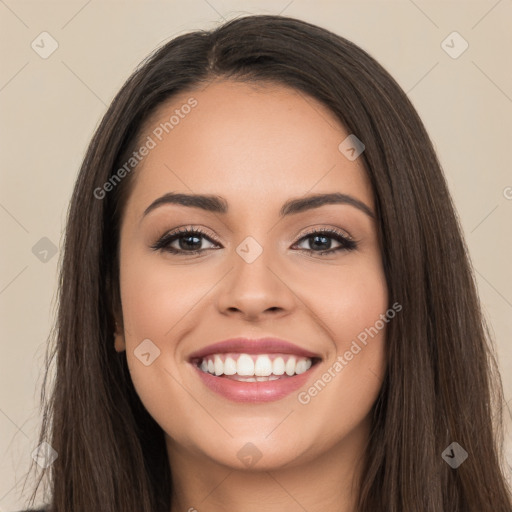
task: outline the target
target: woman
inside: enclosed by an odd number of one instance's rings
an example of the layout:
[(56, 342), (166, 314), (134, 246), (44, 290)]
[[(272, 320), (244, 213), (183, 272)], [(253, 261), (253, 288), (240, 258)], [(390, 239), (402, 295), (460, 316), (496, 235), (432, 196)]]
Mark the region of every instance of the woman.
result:
[(375, 60), (351, 42), (307, 22), (279, 16), (250, 16), (228, 22), (214, 31), (184, 34), (160, 48), (129, 78), (106, 113), (89, 146), (71, 200), (62, 267), (56, 341), (48, 361), (56, 357), (56, 377), (46, 407), (40, 438), (56, 452), (43, 465), (51, 480), (51, 512), (272, 510), (424, 512), (510, 512), (512, 506), (501, 463), (501, 387), (461, 231), (441, 169), (424, 127), (404, 92)]

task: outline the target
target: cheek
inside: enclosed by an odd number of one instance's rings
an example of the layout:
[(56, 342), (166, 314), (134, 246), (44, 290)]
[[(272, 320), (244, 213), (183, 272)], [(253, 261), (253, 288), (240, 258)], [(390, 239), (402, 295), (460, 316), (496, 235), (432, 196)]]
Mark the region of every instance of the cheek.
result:
[[(388, 298), (387, 285), (382, 268), (377, 258), (373, 260), (360, 261), (360, 265), (341, 267), (334, 273), (331, 268), (323, 277), (319, 274), (311, 287), (311, 293), (307, 294), (309, 301), (308, 305), (322, 322), (333, 343), (328, 359), (324, 364), (323, 373), (319, 374), (316, 380), (297, 397), (303, 411), (328, 411), (330, 421), (322, 426), (335, 435), (342, 425), (348, 428), (357, 424), (368, 414), (379, 392), (386, 367), (386, 327), (395, 315), (395, 310), (388, 311)], [(325, 421), (324, 414), (315, 414), (319, 422)]]
[[(147, 410), (156, 418), (165, 423), (166, 411), (172, 410), (182, 418), (186, 418), (191, 414), (190, 397), (181, 385), (185, 376), (180, 361), (183, 356), (178, 340), (182, 339), (197, 326), (197, 322), (191, 322), (216, 280), (214, 271), (206, 265), (171, 264), (165, 256), (156, 258), (141, 251), (125, 251), (121, 264), (120, 280), (126, 341), (127, 361), (133, 383)], [(136, 355), (141, 353), (139, 346), (147, 338), (159, 349), (159, 354), (150, 365), (145, 366)], [(177, 426), (171, 422), (167, 427), (168, 433)]]
[[(181, 384), (183, 380), (178, 359), (178, 344), (173, 341), (180, 339), (190, 327), (187, 321), (187, 315), (194, 312), (194, 308), (207, 291), (208, 278), (201, 272), (192, 271), (192, 266), (180, 265), (171, 266), (165, 258), (155, 258), (154, 254), (149, 256), (137, 251), (127, 252), (121, 263), (120, 283), (125, 327), (127, 361), (132, 381), (139, 396), (146, 409), (160, 425), (165, 426), (167, 432), (175, 433), (175, 429), (180, 429), (180, 425), (194, 420), (190, 406), (190, 397)], [(137, 356), (142, 340), (150, 339), (159, 351), (158, 355), (150, 365), (145, 366)], [(182, 418), (178, 423), (168, 415), (171, 410), (174, 418)]]
[(157, 259), (153, 257), (127, 257), (123, 263), (121, 274), (121, 293), (124, 313), (128, 333), (136, 337), (163, 339), (171, 339), (174, 326), (198, 304), (207, 292), (212, 280), (207, 270), (200, 269), (196, 266), (193, 271), (191, 265), (171, 265), (163, 258)]
[(338, 352), (346, 350), (352, 340), (367, 328), (374, 325), (386, 311), (388, 307), (388, 298), (387, 285), (381, 263), (376, 257), (361, 257), (357, 254), (352, 261), (337, 268), (332, 267), (326, 267), (315, 273), (314, 280), (311, 275), (301, 278), (302, 284), (295, 280), (297, 290), (300, 285), (302, 295), (307, 301), (308, 308), (314, 312), (318, 321), (324, 325), (328, 335), (333, 341)]

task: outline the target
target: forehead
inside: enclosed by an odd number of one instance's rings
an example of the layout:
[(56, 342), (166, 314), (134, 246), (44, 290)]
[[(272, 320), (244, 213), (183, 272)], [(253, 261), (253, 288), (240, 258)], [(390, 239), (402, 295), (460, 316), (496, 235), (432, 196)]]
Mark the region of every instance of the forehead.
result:
[(372, 206), (371, 191), (364, 167), (359, 158), (352, 162), (337, 148), (349, 134), (330, 110), (313, 98), (299, 91), (282, 85), (244, 83), (225, 80), (211, 83), (198, 89), (181, 93), (162, 105), (146, 123), (140, 140), (151, 147), (138, 166), (135, 185), (130, 198), (131, 203), (145, 203), (166, 192), (209, 193), (223, 195), (229, 202), (250, 203), (254, 206), (271, 205), (275, 197), (277, 209), (288, 197), (320, 192), (335, 191), (354, 194)]

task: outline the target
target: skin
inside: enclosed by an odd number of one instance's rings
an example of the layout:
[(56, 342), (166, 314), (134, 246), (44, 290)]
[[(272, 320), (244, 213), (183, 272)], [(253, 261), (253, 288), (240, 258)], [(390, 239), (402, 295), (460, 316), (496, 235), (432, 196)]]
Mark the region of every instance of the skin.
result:
[[(317, 101), (285, 86), (241, 83), (219, 79), (204, 88), (181, 94), (162, 106), (146, 126), (144, 138), (192, 96), (199, 102), (149, 153), (137, 168), (135, 185), (127, 203), (120, 232), (120, 279), (122, 310), (115, 342), (116, 351), (125, 350), (134, 385), (146, 408), (165, 432), (174, 488), (172, 512), (192, 510), (205, 511), (354, 511), (356, 491), (370, 426), (369, 412), (378, 395), (385, 369), (385, 327), (307, 404), (299, 403), (296, 392), (274, 402), (256, 404), (232, 402), (205, 387), (188, 361), (189, 354), (209, 344), (236, 336), (282, 338), (321, 355), (322, 360), (303, 389), (307, 389), (347, 351), (358, 334), (374, 324), (388, 308), (388, 296), (375, 220), (350, 204), (331, 204), (280, 219), (279, 211), (284, 201), (309, 194), (338, 192), (352, 195), (375, 211), (372, 190), (360, 158), (350, 162), (337, 147), (349, 134), (331, 112)], [(189, 226), (200, 227), (220, 241), (202, 239), (202, 255), (173, 255), (150, 247), (168, 231)], [(171, 192), (221, 195), (230, 207), (226, 215), (168, 203), (157, 208), (142, 219), (144, 210), (159, 196)], [(303, 236), (311, 228), (337, 228), (359, 242), (357, 249), (325, 255)], [(235, 249), (249, 235), (263, 247), (263, 253), (251, 264), (240, 257)], [(149, 338), (162, 352), (148, 367), (133, 354), (142, 340)], [(249, 468), (236, 455), (248, 442), (255, 444), (262, 457)], [(340, 246), (336, 239), (331, 239), (331, 248)], [(177, 239), (171, 246), (181, 248)]]

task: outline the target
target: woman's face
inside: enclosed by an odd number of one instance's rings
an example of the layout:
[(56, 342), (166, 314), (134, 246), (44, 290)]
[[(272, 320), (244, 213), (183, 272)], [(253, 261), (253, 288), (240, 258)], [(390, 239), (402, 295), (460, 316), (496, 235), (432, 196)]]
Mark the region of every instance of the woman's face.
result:
[[(162, 106), (147, 125), (132, 192), (127, 202), (120, 235), (120, 279), (123, 331), (116, 339), (116, 350), (125, 350), (131, 376), (143, 404), (165, 432), (171, 461), (183, 456), (237, 468), (275, 468), (300, 464), (336, 451), (349, 453), (353, 446), (359, 449), (368, 434), (369, 412), (379, 392), (385, 368), (385, 332), (388, 297), (377, 235), (373, 195), (358, 150), (334, 116), (314, 99), (287, 87), (218, 81), (199, 91), (184, 93)], [(204, 195), (211, 198), (182, 204), (157, 200), (167, 194)], [(303, 202), (314, 195), (337, 194), (346, 202)], [(164, 235), (192, 228), (202, 232), (168, 238), (158, 245)], [(232, 338), (247, 338), (240, 344), (208, 347)], [(291, 201), (300, 201), (300, 206), (281, 209)], [(287, 347), (267, 338), (283, 340), (293, 345)]]

